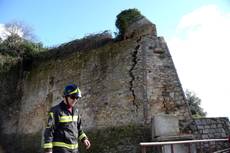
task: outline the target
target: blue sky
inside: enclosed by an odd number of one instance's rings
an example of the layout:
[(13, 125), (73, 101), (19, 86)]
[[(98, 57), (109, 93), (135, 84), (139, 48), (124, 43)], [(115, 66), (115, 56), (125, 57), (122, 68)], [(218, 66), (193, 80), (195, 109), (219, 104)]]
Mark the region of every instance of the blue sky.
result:
[(19, 20), (24, 22), (33, 28), (38, 40), (46, 46), (50, 47), (76, 39), (81, 38), (89, 34), (98, 33), (108, 29), (112, 32), (116, 32), (115, 21), (117, 16), (122, 10), (130, 8), (136, 8), (153, 23), (157, 25), (158, 36), (162, 36), (165, 38), (177, 69), (183, 88), (193, 90), (202, 100), (202, 107), (208, 112), (208, 116), (226, 116), (230, 117), (230, 113), (229, 109), (230, 99), (228, 95), (230, 90), (230, 74), (228, 65), (230, 65), (230, 49), (229, 45), (230, 27), (230, 0), (162, 0), (158, 1), (154, 0), (117, 0), (115, 1), (101, 0), (94, 1), (84, 0), (0, 0), (0, 33), (4, 24), (14, 20)]
[(159, 1), (149, 0), (118, 0), (114, 1), (102, 0), (93, 1), (85, 0), (35, 0), (0, 0), (0, 10), (1, 14), (0, 19), (0, 25), (14, 20), (19, 20), (24, 22), (33, 28), (38, 39), (46, 46), (51, 46), (67, 42), (73, 39), (81, 38), (88, 34), (101, 32), (104, 30), (110, 30), (115, 33), (116, 29), (115, 24), (116, 15), (125, 9), (132, 8), (138, 8), (144, 16), (157, 25), (159, 35), (167, 36), (172, 35), (175, 28), (181, 17), (194, 9), (207, 4), (214, 3), (224, 8), (228, 2), (219, 0), (180, 0), (175, 1), (163, 0)]

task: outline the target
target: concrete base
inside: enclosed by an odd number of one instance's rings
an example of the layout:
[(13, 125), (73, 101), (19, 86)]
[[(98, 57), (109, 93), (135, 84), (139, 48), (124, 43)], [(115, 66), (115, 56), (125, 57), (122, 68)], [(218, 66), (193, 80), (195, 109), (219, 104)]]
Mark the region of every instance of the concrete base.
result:
[[(189, 151), (189, 146), (188, 146), (189, 144), (177, 144), (173, 145), (173, 152), (172, 152), (171, 147), (171, 145), (164, 145), (164, 147), (162, 147), (162, 153), (184, 153), (188, 153)], [(194, 144), (190, 144), (190, 149), (190, 153), (197, 153), (196, 150), (196, 148)]]
[[(179, 122), (177, 117), (176, 116), (166, 115), (157, 115), (152, 118), (152, 141), (157, 142), (161, 142), (178, 141), (189, 140), (193, 140), (194, 138), (192, 134), (180, 134), (179, 127)], [(196, 148), (195, 144), (176, 144), (172, 145), (164, 145), (160, 148), (158, 149), (159, 151), (157, 152), (166, 153), (196, 153)], [(190, 152), (189, 150), (190, 148)]]
[(193, 140), (194, 138), (195, 137), (191, 134), (182, 134), (184, 135), (172, 136), (161, 136), (154, 139), (152, 140), (157, 141), (178, 141), (189, 140)]
[(153, 116), (152, 121), (152, 139), (153, 139), (160, 136), (171, 136), (176, 135), (174, 136), (178, 135), (179, 131), (179, 122), (177, 117), (175, 116), (174, 116), (163, 114), (164, 115), (159, 115)]

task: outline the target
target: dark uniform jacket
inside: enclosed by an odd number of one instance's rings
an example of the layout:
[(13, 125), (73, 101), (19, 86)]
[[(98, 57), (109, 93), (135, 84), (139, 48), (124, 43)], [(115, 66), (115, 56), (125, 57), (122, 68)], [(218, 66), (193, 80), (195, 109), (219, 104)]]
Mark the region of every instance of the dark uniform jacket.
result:
[(73, 108), (72, 113), (67, 109), (67, 105), (62, 101), (61, 103), (51, 108), (49, 114), (47, 126), (44, 133), (44, 143), (43, 148), (44, 146), (45, 151), (49, 151), (53, 150), (53, 153), (68, 153), (77, 152), (78, 148), (78, 140), (82, 141), (87, 138), (81, 127), (81, 121), (78, 110), (75, 108)]

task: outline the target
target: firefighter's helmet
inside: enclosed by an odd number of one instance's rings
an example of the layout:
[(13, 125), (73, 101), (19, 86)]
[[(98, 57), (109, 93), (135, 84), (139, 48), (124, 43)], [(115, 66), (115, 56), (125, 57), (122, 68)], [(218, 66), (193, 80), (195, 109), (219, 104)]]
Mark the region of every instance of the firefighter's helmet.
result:
[(81, 96), (81, 92), (77, 85), (73, 84), (68, 84), (70, 85), (65, 86), (63, 93), (64, 96), (76, 96), (76, 98), (80, 98)]

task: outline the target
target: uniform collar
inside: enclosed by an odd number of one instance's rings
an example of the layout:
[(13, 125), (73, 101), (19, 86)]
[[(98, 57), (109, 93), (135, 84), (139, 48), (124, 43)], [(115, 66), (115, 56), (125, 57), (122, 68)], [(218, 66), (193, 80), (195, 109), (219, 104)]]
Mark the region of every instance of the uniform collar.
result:
[[(61, 108), (68, 111), (68, 107), (67, 104), (64, 103), (64, 99), (60, 104)], [(72, 109), (72, 112), (75, 112), (77, 108), (76, 107), (76, 103), (75, 105)]]

